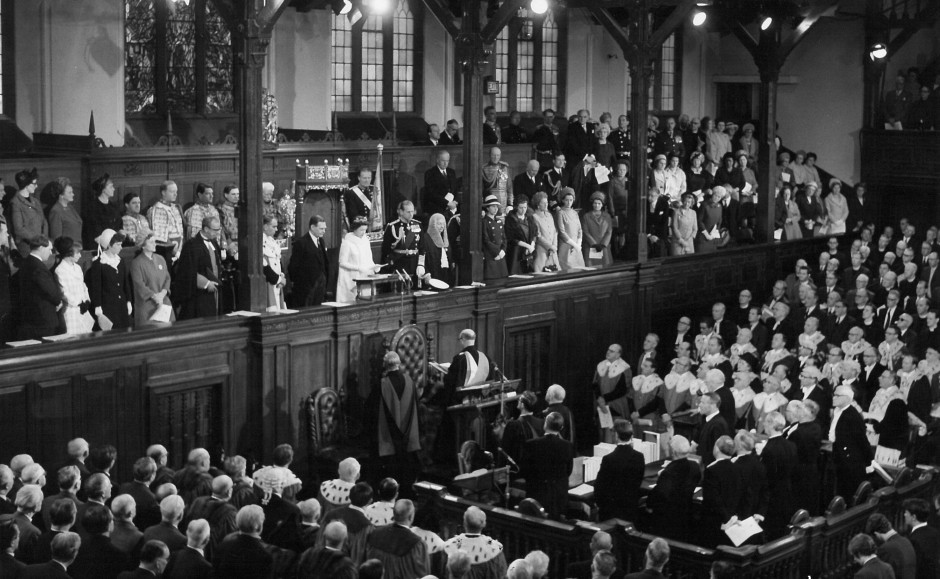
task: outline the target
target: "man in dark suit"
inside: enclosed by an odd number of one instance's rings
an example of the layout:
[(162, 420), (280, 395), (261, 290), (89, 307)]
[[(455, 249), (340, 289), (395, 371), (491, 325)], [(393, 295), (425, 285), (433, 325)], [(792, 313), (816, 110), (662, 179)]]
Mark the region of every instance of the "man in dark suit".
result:
[(202, 228), (200, 232), (184, 244), (174, 274), (171, 292), (174, 302), (180, 305), (179, 320), (214, 316), (218, 315), (220, 272), (222, 262), (220, 248), (216, 240), (221, 230), (219, 217), (208, 217), (203, 220)]
[(437, 153), (436, 165), (425, 172), (424, 179), (424, 195), (422, 199), (422, 213), (428, 216), (438, 213), (445, 214), (449, 202), (448, 195), (455, 197), (458, 192), (456, 172), (449, 167), (450, 155), (448, 151), (442, 150)]
[(714, 321), (713, 331), (722, 337), (724, 347), (730, 347), (730, 345), (735, 343), (738, 327), (734, 321), (726, 318), (726, 308), (725, 304), (721, 302), (716, 302), (712, 308), (712, 314)]
[(850, 328), (856, 325), (856, 320), (848, 315), (848, 310), (843, 300), (838, 300), (834, 305), (834, 311), (829, 320), (828, 327), (824, 330), (828, 343), (840, 344), (847, 339)]
[[(326, 514), (321, 523), (324, 528), (332, 521), (340, 521), (345, 525), (344, 540), (344, 549), (356, 566), (366, 560), (367, 540), (374, 527), (363, 510), (372, 500), (373, 495), (371, 486), (363, 481), (355, 484), (349, 492), (350, 504), (338, 508), (330, 511)], [(327, 534), (322, 533), (317, 536), (315, 547), (319, 549), (325, 546), (328, 539)]]
[(439, 125), (433, 123), (428, 125), (427, 136), (425, 140), (416, 143), (417, 146), (426, 146), (435, 147), (439, 145), (441, 140), (441, 137)]
[(56, 536), (69, 531), (75, 523), (77, 510), (76, 506), (71, 500), (59, 498), (48, 507), (50, 518), (47, 530), (42, 533), (37, 540), (34, 551), (34, 563), (43, 563), (52, 560), (51, 545)]
[[(726, 420), (720, 413), (720, 408), (724, 403), (716, 392), (709, 392), (701, 396), (698, 407), (702, 422), (699, 426), (697, 439), (693, 446), (693, 452), (697, 451), (702, 459), (702, 464), (706, 466), (715, 460), (712, 451), (716, 441), (722, 436), (726, 436), (731, 432)], [(718, 371), (713, 369), (709, 373)]]
[(51, 256), (52, 244), (45, 236), (40, 235), (28, 240), (30, 252), (22, 261), (18, 275), (19, 279), (18, 338), (22, 340), (36, 339), (60, 333), (60, 321), (57, 314), (63, 299), (61, 289), (55, 277), (46, 264)]
[(187, 546), (171, 555), (164, 572), (164, 578), (169, 579), (209, 579), (212, 575), (212, 565), (203, 554), (210, 539), (210, 524), (204, 519), (197, 519), (190, 522), (187, 528)]
[[(234, 485), (232, 479), (226, 475), (219, 475), (212, 480), (212, 494), (208, 496), (201, 496), (195, 499), (189, 509), (187, 517), (188, 521), (194, 521), (200, 519), (206, 520), (210, 526), (209, 543), (204, 550), (206, 558), (211, 559), (218, 544), (229, 534), (236, 531), (235, 521), (237, 510), (235, 506), (230, 503)], [(270, 518), (266, 511), (266, 524)], [(187, 545), (190, 538), (187, 537)]]
[(327, 227), (325, 219), (321, 216), (315, 215), (309, 219), (308, 233), (293, 243), (292, 253), (287, 273), (292, 281), (293, 306), (298, 307), (307, 307), (319, 305), (325, 300), (329, 270), (329, 260), (324, 239)]
[(793, 504), (792, 475), (798, 459), (796, 446), (781, 434), (787, 422), (779, 412), (773, 412), (764, 417), (764, 432), (770, 435), (760, 457), (766, 471), (769, 496), (774, 498), (769, 502), (764, 527), (766, 540), (773, 540), (785, 534), (789, 520), (795, 510)]
[(832, 395), (819, 382), (822, 378), (822, 374), (818, 368), (814, 366), (808, 366), (800, 370), (799, 377), (799, 388), (791, 388), (790, 393), (791, 399), (804, 401), (811, 400), (816, 403), (819, 409), (816, 421), (823, 430), (828, 430), (830, 412), (832, 405)]
[(77, 492), (81, 485), (81, 476), (77, 467), (73, 466), (67, 466), (59, 469), (57, 473), (57, 487), (60, 492), (56, 494), (48, 496), (43, 499), (42, 506), (40, 510), (44, 528), (50, 529), (50, 517), (51, 507), (54, 502), (61, 499), (66, 499), (74, 503), (76, 508), (83, 503), (77, 497)]
[(651, 541), (646, 550), (645, 555), (645, 568), (644, 570), (626, 575), (624, 579), (664, 579), (667, 577), (663, 573), (663, 569), (669, 560), (670, 550), (668, 543), (663, 538), (656, 538)]
[(30, 521), (38, 512), (42, 502), (42, 493), (39, 485), (25, 484), (17, 491), (15, 503), (16, 507), (16, 512), (12, 514), (7, 514), (0, 516), (0, 524), (14, 524), (18, 529), (18, 539), (16, 545), (15, 558), (27, 564), (35, 562), (35, 549), (42, 531)]
[(723, 531), (729, 525), (737, 521), (739, 508), (744, 487), (739, 470), (730, 459), (734, 452), (734, 444), (730, 436), (721, 436), (715, 443), (713, 449), (715, 460), (706, 467), (702, 483), (702, 526), (701, 533), (703, 545), (712, 548), (728, 540)]
[(26, 568), (26, 564), (13, 557), (17, 547), (17, 543), (20, 535), (19, 528), (11, 522), (4, 522), (0, 527), (0, 577), (20, 577)]
[(861, 372), (858, 379), (860, 393), (864, 399), (859, 401), (862, 408), (868, 408), (872, 399), (879, 388), (879, 379), (886, 367), (880, 363), (878, 353), (875, 347), (868, 347), (862, 354), (862, 363)]
[(144, 544), (141, 550), (139, 566), (136, 569), (123, 572), (118, 577), (118, 579), (153, 579), (161, 575), (167, 565), (170, 554), (169, 550), (165, 544), (157, 540), (151, 540)]
[(902, 504), (903, 520), (910, 530), (908, 536), (916, 555), (917, 579), (936, 579), (940, 570), (940, 562), (938, 558), (940, 554), (940, 531), (928, 525), (927, 521), (931, 514), (930, 504), (925, 500), (921, 499), (906, 499)]
[(580, 163), (586, 155), (592, 152), (595, 141), (594, 132), (595, 128), (593, 123), (589, 122), (590, 114), (587, 109), (578, 110), (576, 122), (569, 123), (565, 141), (566, 142), (565, 151), (567, 157), (574, 164)]
[(155, 461), (149, 457), (143, 457), (136, 460), (133, 467), (134, 480), (121, 485), (118, 494), (127, 494), (134, 498), (136, 509), (136, 516), (134, 521), (138, 529), (142, 532), (151, 526), (160, 522), (160, 513), (159, 506), (153, 493), (149, 488), (156, 474), (157, 467)]
[(546, 192), (549, 202), (549, 209), (553, 210), (558, 206), (560, 193), (564, 188), (569, 186), (571, 178), (569, 171), (565, 168), (567, 161), (565, 154), (557, 150), (552, 157), (552, 166), (541, 173), (540, 182), (540, 190)]
[[(597, 531), (592, 536), (589, 547), (591, 553), (591, 557), (587, 559), (573, 562), (568, 564), (565, 572), (564, 577), (574, 579), (592, 579), (592, 566), (594, 555), (601, 551), (611, 551), (613, 548), (613, 543), (611, 535), (604, 531)], [(613, 574), (612, 579), (623, 579), (624, 575), (622, 571), (618, 570)]]
[(549, 516), (556, 519), (565, 514), (567, 506), (568, 479), (573, 467), (574, 449), (571, 443), (561, 438), (560, 434), (564, 425), (562, 415), (552, 411), (546, 418), (544, 425), (545, 435), (526, 442), (523, 448), (521, 471), (527, 483), (527, 495), (540, 503), (546, 510)]
[(111, 510), (115, 521), (110, 536), (112, 544), (120, 550), (128, 555), (132, 560), (136, 560), (144, 543), (143, 538), (143, 532), (134, 524), (135, 516), (135, 500), (130, 494), (120, 494), (111, 501)]
[(920, 280), (927, 281), (927, 295), (931, 300), (940, 299), (940, 256), (935, 252), (931, 252), (928, 256), (928, 265), (922, 268), (920, 274)]
[[(755, 435), (741, 429), (734, 435), (734, 448), (736, 456), (731, 460), (737, 468), (742, 481), (742, 491), (741, 499), (738, 509), (738, 516), (743, 519), (753, 516), (759, 522), (766, 520), (770, 498), (766, 469), (761, 459), (754, 451), (757, 439)], [(760, 537), (754, 537), (755, 541)]]
[(90, 504), (83, 514), (82, 525), (87, 535), (87, 539), (83, 540), (78, 555), (69, 570), (69, 575), (74, 579), (116, 579), (121, 572), (134, 568), (130, 558), (113, 545), (108, 535), (113, 525), (112, 513), (104, 505)]
[(501, 129), (497, 123), (497, 115), (495, 107), (491, 106), (487, 106), (484, 110), (485, 120), (483, 124), (483, 143), (486, 145), (496, 145), (502, 143), (501, 133)]
[(527, 165), (525, 172), (519, 174), (513, 179), (512, 188), (514, 196), (525, 195), (527, 199), (531, 200), (533, 195), (540, 190), (542, 185), (539, 173), (540, 167), (537, 160), (530, 160)]
[(861, 533), (856, 535), (850, 540), (848, 550), (850, 555), (857, 564), (861, 567), (854, 576), (857, 579), (895, 579), (895, 574), (891, 566), (885, 562), (879, 559), (876, 553), (876, 545), (873, 538), (865, 534)]
[[(820, 512), (819, 496), (821, 489), (821, 482), (818, 469), (819, 456), (823, 430), (816, 418), (819, 412), (819, 405), (810, 399), (804, 401), (790, 402), (787, 407), (787, 416), (795, 423), (795, 427), (788, 428), (786, 436), (796, 446), (797, 460), (793, 472), (792, 484), (795, 501), (795, 508), (805, 509), (813, 516)], [(796, 405), (792, 411), (791, 405)]]
[(459, 122), (455, 119), (451, 119), (446, 122), (444, 131), (440, 133), (439, 145), (461, 145), (463, 142), (459, 135)]
[(259, 505), (246, 505), (240, 509), (236, 517), (237, 532), (224, 539), (217, 549), (213, 564), (217, 577), (225, 577), (231, 579), (253, 579), (270, 576), (273, 565), (273, 557), (264, 546), (260, 537), (264, 522), (264, 511)]
[(645, 463), (643, 455), (632, 448), (633, 426), (628, 420), (619, 418), (614, 421), (614, 429), (619, 440), (617, 446), (613, 451), (602, 458), (601, 465), (594, 483), (595, 496), (599, 512), (599, 520), (618, 518), (634, 522), (637, 520), (640, 487), (645, 473)]
[(669, 440), (674, 459), (659, 473), (656, 486), (651, 490), (647, 502), (647, 507), (651, 510), (654, 529), (658, 535), (677, 540), (686, 541), (691, 539), (690, 526), (694, 492), (701, 479), (702, 471), (698, 463), (688, 459), (692, 446), (684, 436), (678, 435)]
[(865, 533), (871, 535), (879, 546), (877, 552), (878, 558), (890, 565), (897, 579), (916, 579), (916, 554), (913, 546), (909, 540), (897, 533), (886, 516), (880, 513), (874, 513), (867, 518), (865, 529)]
[(832, 455), (836, 473), (837, 494), (846, 499), (853, 497), (860, 483), (865, 479), (866, 471), (873, 457), (871, 447), (867, 439), (865, 425), (860, 414), (851, 404), (855, 394), (850, 386), (841, 385), (835, 388), (833, 399), (833, 421), (829, 428), (829, 438), (833, 442)]
[[(69, 532), (63, 532), (55, 536), (51, 543), (51, 560), (26, 567), (21, 576), (24, 579), (71, 579), (71, 575), (66, 571), (75, 561), (80, 549), (81, 539), (77, 533)], [(8, 576), (0, 573), (2, 577)]]
[(160, 540), (173, 552), (186, 546), (186, 537), (179, 531), (178, 526), (184, 515), (185, 503), (180, 495), (172, 495), (164, 498), (160, 504), (161, 522), (146, 529), (143, 536), (143, 541)]

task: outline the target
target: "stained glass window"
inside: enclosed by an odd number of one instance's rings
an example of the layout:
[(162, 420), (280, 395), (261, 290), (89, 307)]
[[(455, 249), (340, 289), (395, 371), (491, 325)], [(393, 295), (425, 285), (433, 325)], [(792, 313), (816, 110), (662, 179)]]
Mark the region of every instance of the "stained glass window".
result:
[(125, 111), (130, 112), (156, 112), (154, 79), (155, 75), (154, 33), (155, 10), (153, 0), (127, 0), (125, 4)]
[(501, 31), (496, 40), (494, 48), (495, 77), (500, 84), (500, 94), (495, 96), (494, 105), (498, 111), (505, 113), (515, 110), (532, 113), (548, 108), (556, 109), (563, 106), (562, 99), (564, 79), (564, 56), (566, 51), (561, 48), (566, 24), (563, 11), (549, 11), (543, 16), (535, 15), (524, 8), (519, 11), (519, 18)]
[(233, 111), (233, 55), (231, 35), (226, 24), (210, 0), (192, 0), (188, 3), (159, 0), (125, 0), (125, 108), (127, 113), (152, 113), (163, 114), (168, 111), (186, 113), (227, 113)]
[(421, 28), (421, 0), (395, 0), (391, 14), (382, 15), (372, 14), (351, 25), (346, 15), (334, 15), (332, 25), (331, 71), (331, 102), (335, 112), (412, 112), (417, 110), (420, 93), (420, 51), (421, 36), (415, 33)]

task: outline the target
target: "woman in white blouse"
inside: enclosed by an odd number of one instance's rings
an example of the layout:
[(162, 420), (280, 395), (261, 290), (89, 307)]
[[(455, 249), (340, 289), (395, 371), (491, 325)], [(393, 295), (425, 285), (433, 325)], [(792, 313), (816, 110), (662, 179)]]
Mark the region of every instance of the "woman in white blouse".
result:
[(69, 237), (58, 237), (54, 243), (54, 249), (58, 259), (52, 270), (59, 282), (64, 300), (62, 311), (65, 324), (65, 334), (81, 334), (91, 332), (94, 325), (94, 320), (89, 312), (90, 304), (90, 299), (82, 268), (78, 263), (81, 258), (82, 244)]

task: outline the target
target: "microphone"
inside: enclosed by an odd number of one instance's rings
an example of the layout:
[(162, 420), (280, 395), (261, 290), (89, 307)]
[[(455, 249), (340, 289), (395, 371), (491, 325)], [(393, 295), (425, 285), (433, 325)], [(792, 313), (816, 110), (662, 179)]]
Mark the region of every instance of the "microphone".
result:
[(502, 447), (498, 447), (498, 452), (506, 459), (508, 463), (517, 468), (519, 468), (519, 466), (512, 458)]
[(394, 272), (396, 275), (399, 281), (405, 284), (406, 282), (402, 275), (400, 271), (400, 270), (395, 269)]
[(413, 282), (410, 275), (403, 271), (400, 271), (400, 276), (402, 276), (404, 283), (406, 283), (409, 288), (409, 289), (413, 286)]

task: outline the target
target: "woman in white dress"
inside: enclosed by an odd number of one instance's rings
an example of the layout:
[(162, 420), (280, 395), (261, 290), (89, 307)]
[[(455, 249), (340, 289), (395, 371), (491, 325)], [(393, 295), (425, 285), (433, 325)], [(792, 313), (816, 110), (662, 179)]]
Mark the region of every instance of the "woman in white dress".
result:
[(575, 267), (585, 267), (581, 248), (583, 233), (581, 223), (577, 213), (572, 207), (575, 199), (575, 191), (567, 186), (560, 195), (560, 206), (556, 213), (556, 223), (559, 241), (558, 248), (559, 268), (563, 271), (567, 271)]
[(277, 230), (278, 222), (275, 216), (266, 216), (263, 221), (263, 266), (268, 289), (267, 311), (278, 311), (285, 308), (283, 289), (287, 280), (282, 272), (281, 257), (281, 246), (274, 236)]
[(558, 267), (557, 251), (558, 247), (558, 234), (555, 224), (554, 217), (548, 207), (548, 198), (545, 192), (537, 192), (532, 199), (532, 204), (535, 208), (533, 217), (538, 229), (533, 271), (542, 272), (546, 267), (550, 267), (557, 271)]
[(336, 293), (338, 302), (351, 303), (355, 302), (357, 296), (355, 279), (371, 275), (378, 272), (381, 266), (374, 263), (369, 239), (365, 236), (368, 225), (368, 221), (363, 217), (357, 217), (352, 224), (352, 231), (347, 233), (340, 247), (339, 258), (339, 270)]
[(847, 200), (841, 192), (841, 181), (833, 177), (829, 182), (830, 191), (824, 200), (824, 204), (829, 224), (828, 235), (832, 235), (845, 233), (846, 229), (846, 221), (849, 213)]
[(89, 312), (90, 306), (90, 299), (82, 268), (78, 263), (81, 257), (82, 245), (78, 242), (69, 237), (60, 237), (55, 240), (54, 247), (57, 257), (57, 262), (52, 271), (55, 275), (61, 288), (63, 297), (63, 307), (62, 311), (67, 334), (80, 334), (92, 332), (94, 320)]

